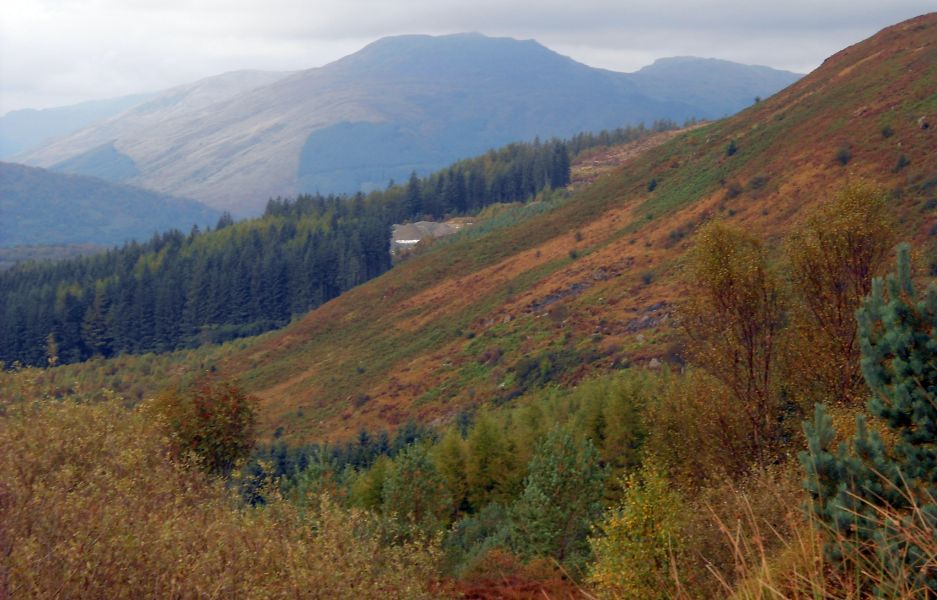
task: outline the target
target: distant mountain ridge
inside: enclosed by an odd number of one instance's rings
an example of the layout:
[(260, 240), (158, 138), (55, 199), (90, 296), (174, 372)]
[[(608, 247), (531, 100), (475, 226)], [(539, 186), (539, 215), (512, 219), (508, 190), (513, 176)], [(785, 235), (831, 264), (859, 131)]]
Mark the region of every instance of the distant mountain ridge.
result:
[(198, 199), (214, 207), (242, 214), (257, 214), (269, 198), (305, 192), (348, 192), (385, 186), (390, 179), (401, 180), (414, 170), (421, 174), (512, 141), (571, 134), (663, 119), (715, 118), (736, 112), (759, 96), (768, 96), (799, 78), (796, 74), (705, 59), (679, 59), (678, 63), (662, 61), (631, 75), (588, 67), (534, 42), (469, 34), (443, 36), (409, 35), (381, 39), (353, 54), (325, 66), (294, 73), (206, 102), (163, 107), (155, 100), (18, 157), (21, 162), (72, 172), (90, 173), (152, 189)]
[(114, 116), (129, 108), (145, 102), (156, 94), (136, 94), (115, 98), (85, 102), (74, 105), (44, 109), (26, 109), (12, 111), (0, 117), (0, 159), (32, 150), (56, 138), (67, 135), (100, 121)]
[(100, 246), (116, 245), (127, 241), (147, 239), (155, 233), (176, 228), (187, 232), (194, 224), (203, 227), (213, 225), (219, 217), (218, 212), (198, 202), (86, 176), (56, 173), (47, 170), (0, 161), (0, 247), (27, 245), (60, 245), (93, 244)]

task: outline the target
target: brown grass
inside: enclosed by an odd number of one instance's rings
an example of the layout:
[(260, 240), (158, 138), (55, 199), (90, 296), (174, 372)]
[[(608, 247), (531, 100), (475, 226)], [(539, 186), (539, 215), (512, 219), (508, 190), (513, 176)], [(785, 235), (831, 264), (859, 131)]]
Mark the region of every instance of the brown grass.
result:
[[(885, 566), (876, 556), (874, 547), (858, 548), (840, 543), (838, 552), (844, 557), (842, 561), (832, 562), (824, 547), (836, 538), (821, 524), (806, 515), (806, 511), (788, 512), (778, 526), (757, 515), (747, 500), (743, 498), (744, 513), (737, 525), (720, 519), (716, 521), (732, 552), (733, 566), (731, 571), (721, 570), (711, 565), (710, 570), (726, 596), (736, 600), (857, 600), (874, 596), (905, 600), (935, 598), (933, 591), (916, 586), (910, 574), (900, 568), (896, 571)], [(893, 541), (900, 545), (913, 544), (922, 550), (927, 559), (923, 569), (937, 572), (937, 538), (918, 504), (914, 503), (910, 515), (900, 513), (887, 507), (876, 507), (879, 523), (903, 523), (895, 529)]]
[(0, 419), (0, 541), (3, 550), (0, 598), (416, 598), (432, 596), (427, 586), (434, 578), (435, 551), (432, 545), (411, 544), (383, 546), (370, 518), (361, 512), (341, 510), (326, 498), (310, 500), (315, 509), (305, 514), (279, 498), (259, 509), (240, 507), (221, 483), (170, 459), (168, 440), (140, 411), (129, 412), (110, 402), (91, 405), (40, 402), (32, 405), (7, 407)]

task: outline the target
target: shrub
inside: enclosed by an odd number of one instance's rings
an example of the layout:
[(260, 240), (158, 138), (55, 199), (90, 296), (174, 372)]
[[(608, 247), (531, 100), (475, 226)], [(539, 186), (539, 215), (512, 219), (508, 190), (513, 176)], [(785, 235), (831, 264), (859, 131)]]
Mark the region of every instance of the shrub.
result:
[(518, 555), (525, 558), (550, 557), (575, 568), (583, 565), (588, 553), (587, 537), (591, 523), (600, 515), (604, 480), (595, 448), (589, 440), (575, 441), (569, 433), (556, 427), (542, 440), (529, 464), (524, 490), (510, 508), (511, 525), (511, 544)]
[(596, 586), (603, 596), (621, 598), (673, 599), (676, 591), (671, 575), (671, 556), (681, 551), (684, 540), (681, 532), (686, 514), (682, 499), (659, 469), (651, 463), (640, 471), (625, 478), (623, 499), (619, 505), (608, 510), (589, 541), (595, 560), (589, 575), (589, 581)]
[(382, 545), (373, 519), (359, 511), (344, 511), (326, 498), (315, 498), (315, 510), (305, 514), (272, 493), (264, 508), (240, 507), (222, 482), (173, 460), (169, 439), (154, 426), (150, 414), (140, 410), (128, 411), (115, 402), (79, 405), (68, 401), (17, 407), (0, 418), (0, 519), (4, 548), (0, 594), (8, 592), (10, 598), (172, 598), (182, 600), (210, 597), (233, 598), (333, 597), (346, 598), (429, 598), (428, 583), (434, 579), (437, 551), (433, 544)]
[(850, 146), (847, 144), (843, 144), (837, 151), (835, 158), (843, 166), (847, 165), (850, 161), (852, 157), (852, 152)]
[(892, 170), (894, 173), (898, 173), (906, 167), (912, 162), (908, 159), (906, 155), (902, 154), (898, 158), (895, 165)]
[(748, 183), (748, 187), (753, 190), (757, 190), (763, 188), (767, 183), (769, 179), (766, 175), (759, 175), (752, 178)]
[(180, 458), (192, 453), (205, 469), (213, 473), (226, 474), (231, 470), (237, 461), (247, 457), (254, 445), (255, 413), (256, 399), (247, 395), (232, 383), (210, 376), (205, 376), (186, 388), (166, 390), (156, 398), (151, 408), (160, 418), (172, 440), (175, 453)]
[(413, 444), (396, 456), (388, 467), (383, 481), (382, 496), (382, 511), (385, 516), (395, 519), (403, 535), (420, 537), (420, 534), (428, 535), (448, 525), (448, 520), (453, 511), (452, 499), (445, 480), (435, 467), (425, 444)]
[(739, 196), (743, 193), (743, 188), (738, 182), (732, 181), (727, 184), (726, 189), (725, 195), (725, 199), (733, 199)]
[(646, 450), (670, 468), (672, 478), (688, 489), (698, 489), (712, 481), (739, 479), (747, 472), (756, 453), (750, 424), (726, 388), (700, 369), (692, 368), (681, 374), (664, 374), (663, 383), (648, 403), (644, 427), (647, 432)]
[(488, 553), (496, 549), (506, 550), (509, 546), (510, 522), (507, 511), (498, 504), (489, 504), (475, 514), (465, 516), (453, 525), (443, 543), (448, 571), (458, 576), (463, 576), (475, 569)]

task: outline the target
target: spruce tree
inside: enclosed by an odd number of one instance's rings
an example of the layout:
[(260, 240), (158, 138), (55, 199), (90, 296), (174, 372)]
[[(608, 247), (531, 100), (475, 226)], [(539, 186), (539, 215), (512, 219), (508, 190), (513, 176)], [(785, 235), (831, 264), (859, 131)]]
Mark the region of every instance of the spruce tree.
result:
[(937, 286), (931, 285), (923, 299), (916, 299), (910, 273), (910, 251), (907, 245), (899, 246), (897, 274), (888, 275), (887, 283), (875, 278), (871, 293), (857, 313), (863, 375), (873, 394), (867, 405), (868, 412), (889, 430), (888, 443), (875, 431), (870, 431), (864, 415), (857, 416), (857, 431), (849, 448), (842, 443), (834, 453), (832, 420), (821, 405), (817, 405), (814, 422), (805, 425), (809, 451), (800, 455), (807, 474), (805, 486), (812, 498), (815, 515), (833, 534), (826, 551), (833, 561), (858, 560), (860, 566), (870, 564), (885, 573), (875, 585), (877, 595), (889, 596), (910, 590), (920, 593), (937, 593), (937, 568), (922, 545), (937, 534)]

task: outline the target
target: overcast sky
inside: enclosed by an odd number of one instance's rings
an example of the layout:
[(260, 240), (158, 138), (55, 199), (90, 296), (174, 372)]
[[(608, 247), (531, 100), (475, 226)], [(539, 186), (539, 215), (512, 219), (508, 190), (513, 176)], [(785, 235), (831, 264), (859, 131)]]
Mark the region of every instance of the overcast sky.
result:
[(0, 115), (17, 108), (41, 108), (159, 89), (235, 69), (295, 70), (323, 65), (383, 36), (407, 33), (437, 34), (476, 31), (490, 35), (532, 38), (559, 52), (589, 65), (630, 72), (663, 56), (686, 55), (714, 57), (808, 73), (837, 50), (866, 38), (883, 27), (935, 9), (934, 0), (717, 0), (706, 2), (691, 0), (187, 0), (1, 0), (0, 5)]

